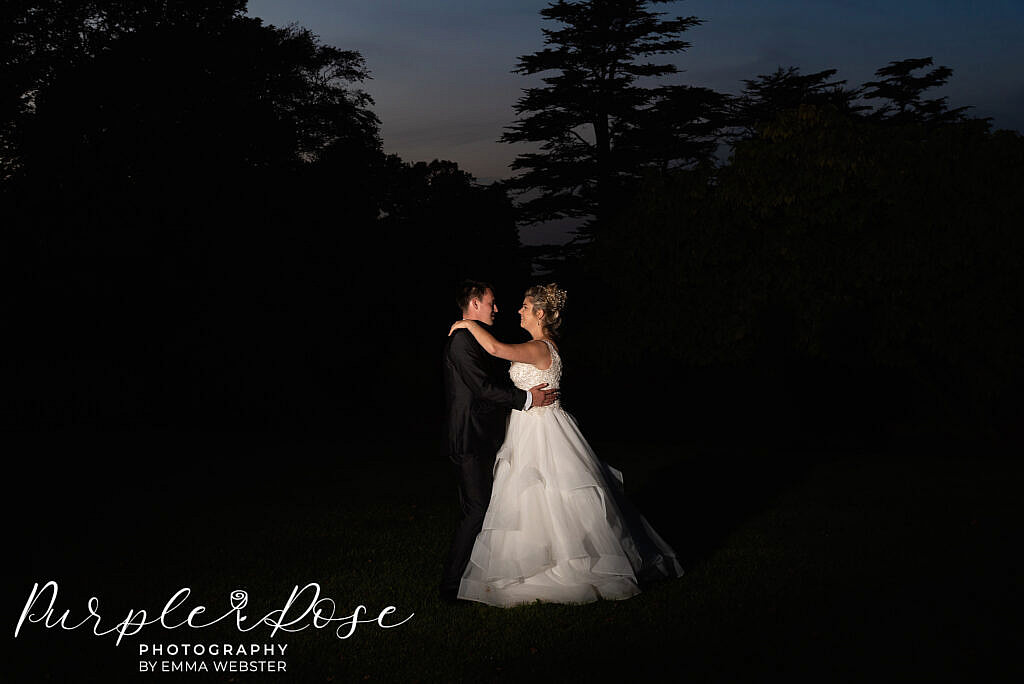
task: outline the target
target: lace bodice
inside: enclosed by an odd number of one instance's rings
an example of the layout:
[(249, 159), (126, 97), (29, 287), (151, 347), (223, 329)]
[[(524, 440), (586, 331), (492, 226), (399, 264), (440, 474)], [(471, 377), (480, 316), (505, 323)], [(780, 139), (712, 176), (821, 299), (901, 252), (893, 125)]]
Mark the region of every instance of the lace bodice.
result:
[[(557, 350), (553, 344), (546, 340), (542, 340), (548, 346), (551, 357), (551, 365), (543, 371), (531, 364), (522, 362), (513, 362), (510, 367), (509, 374), (512, 381), (517, 388), (527, 391), (538, 384), (547, 383), (549, 388), (559, 388), (562, 366), (561, 360)], [(559, 405), (559, 401), (557, 400), (549, 406), (554, 407)]]

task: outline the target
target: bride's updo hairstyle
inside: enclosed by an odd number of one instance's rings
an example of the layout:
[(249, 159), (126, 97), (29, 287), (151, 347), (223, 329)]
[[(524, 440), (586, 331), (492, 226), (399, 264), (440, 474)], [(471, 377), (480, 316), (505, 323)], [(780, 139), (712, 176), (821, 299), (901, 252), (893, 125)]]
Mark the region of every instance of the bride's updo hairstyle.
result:
[(542, 325), (545, 332), (552, 337), (556, 337), (563, 318), (562, 313), (566, 304), (567, 292), (559, 288), (556, 282), (546, 285), (533, 286), (526, 291), (525, 296), (531, 298), (534, 312), (543, 311)]

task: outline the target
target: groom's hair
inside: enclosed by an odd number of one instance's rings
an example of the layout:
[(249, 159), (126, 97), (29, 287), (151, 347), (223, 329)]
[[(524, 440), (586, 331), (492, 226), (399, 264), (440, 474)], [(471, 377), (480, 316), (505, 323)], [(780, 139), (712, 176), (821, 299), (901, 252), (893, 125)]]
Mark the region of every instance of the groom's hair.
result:
[(465, 312), (468, 308), (470, 301), (475, 298), (482, 298), (489, 288), (493, 293), (493, 288), (489, 283), (471, 280), (466, 280), (460, 286), (457, 292), (456, 303), (461, 312)]

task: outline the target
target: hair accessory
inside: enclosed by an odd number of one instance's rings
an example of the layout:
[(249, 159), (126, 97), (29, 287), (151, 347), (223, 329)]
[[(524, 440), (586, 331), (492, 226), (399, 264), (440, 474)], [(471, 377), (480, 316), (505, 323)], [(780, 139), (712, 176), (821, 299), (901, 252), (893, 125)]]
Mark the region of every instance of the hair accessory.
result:
[(556, 283), (552, 283), (552, 284), (544, 286), (545, 297), (553, 306), (557, 310), (561, 310), (565, 305), (567, 297), (567, 291), (559, 289)]

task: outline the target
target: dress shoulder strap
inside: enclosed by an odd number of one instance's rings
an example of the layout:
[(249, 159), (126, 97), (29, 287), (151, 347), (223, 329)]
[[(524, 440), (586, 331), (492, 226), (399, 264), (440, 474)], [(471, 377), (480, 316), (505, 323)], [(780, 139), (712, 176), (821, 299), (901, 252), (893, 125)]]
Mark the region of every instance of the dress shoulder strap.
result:
[(541, 341), (546, 344), (552, 356), (553, 357), (558, 354), (557, 348), (549, 340), (543, 339)]

